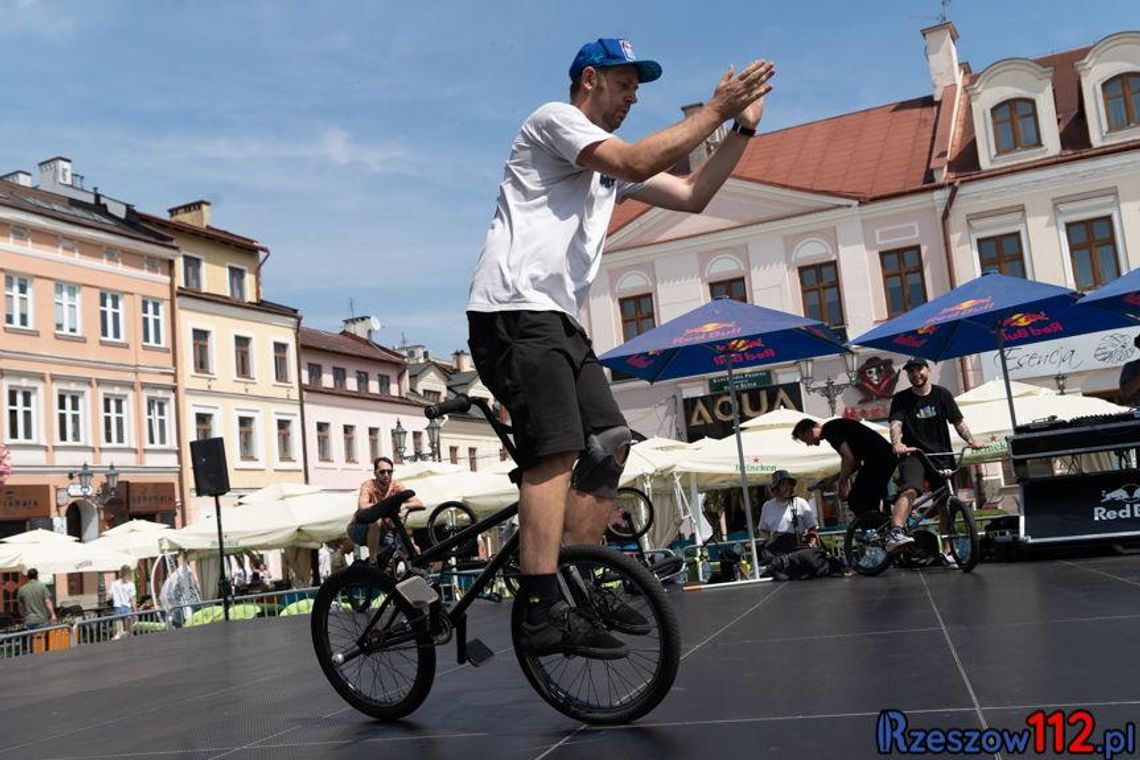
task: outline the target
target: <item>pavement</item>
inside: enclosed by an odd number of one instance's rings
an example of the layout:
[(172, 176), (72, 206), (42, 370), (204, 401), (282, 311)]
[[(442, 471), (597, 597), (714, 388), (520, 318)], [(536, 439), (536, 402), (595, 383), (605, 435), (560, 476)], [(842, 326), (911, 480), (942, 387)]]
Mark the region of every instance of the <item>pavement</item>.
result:
[(952, 569), (891, 570), (879, 577), (771, 583), (694, 593), (671, 590), (683, 627), (683, 662), (673, 690), (657, 709), (631, 726), (592, 729), (548, 708), (527, 685), (510, 648), (507, 604), (479, 602), (471, 608), (470, 630), (499, 654), (480, 669), (455, 665), (454, 644), (439, 651), (436, 682), (426, 702), (408, 719), (386, 725), (348, 708), (326, 682), (313, 656), (307, 617), (221, 623), (0, 662), (0, 760), (154, 758), (175, 760), (369, 758), (604, 759), (719, 758), (764, 755), (804, 758), (878, 758), (876, 725), (882, 709), (904, 710), (910, 728), (1022, 729), (1033, 710), (1088, 710), (1095, 723), (1093, 745), (1105, 729), (1121, 729), (1140, 715), (1140, 556), (1112, 556), (983, 565), (968, 576)]

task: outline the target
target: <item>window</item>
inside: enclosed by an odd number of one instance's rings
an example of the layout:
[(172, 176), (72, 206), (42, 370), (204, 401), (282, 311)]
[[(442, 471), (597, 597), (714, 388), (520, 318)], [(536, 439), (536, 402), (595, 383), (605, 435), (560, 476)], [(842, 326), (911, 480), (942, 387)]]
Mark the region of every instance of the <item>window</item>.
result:
[(334, 366), (332, 370), (333, 372), (333, 387), (337, 389), (347, 389), (346, 369), (342, 367), (336, 367)]
[(293, 422), (291, 419), (279, 419), (276, 422), (277, 434), (278, 460), (282, 462), (290, 462), (295, 461), (293, 450), (293, 432), (292, 434)]
[(358, 392), (365, 393), (369, 392), (369, 377), (367, 372), (363, 371), (356, 371), (356, 383)]
[(1125, 73), (1112, 78), (1105, 82), (1103, 86), (1103, 95), (1109, 130), (1117, 130), (1140, 125), (1140, 73)]
[(1073, 273), (1077, 289), (1083, 291), (1095, 289), (1118, 277), (1119, 269), (1113, 224), (1110, 216), (1066, 224), (1066, 228)]
[(459, 446), (449, 446), (449, 459), (450, 463), (455, 464), (459, 464)]
[(63, 283), (54, 283), (54, 310), (55, 332), (74, 336), (80, 334), (80, 289), (78, 285)]
[(193, 256), (183, 255), (183, 270), (184, 288), (201, 291), (202, 289), (202, 259)]
[(162, 302), (156, 299), (143, 298), (141, 302), (142, 314), (142, 341), (144, 345), (157, 346), (162, 346), (164, 342), (163, 333)]
[(229, 266), (228, 271), (229, 294), (233, 299), (245, 300), (245, 278), (246, 274), (245, 270), (239, 267)]
[(34, 423), (35, 416), (34, 411), (35, 391), (31, 389), (19, 388), (8, 388), (8, 441), (31, 442), (36, 441), (36, 433)]
[(369, 461), (372, 462), (381, 455), (380, 440), (380, 428), (376, 427), (368, 427), (369, 454)]
[(107, 291), (100, 291), (100, 335), (104, 340), (123, 341), (123, 300), (121, 294)]
[(33, 324), (32, 299), (32, 278), (16, 275), (5, 275), (5, 325), (15, 327), (31, 329)]
[(105, 249), (103, 256), (105, 265), (119, 266), (121, 263), (121, 253), (112, 249)]
[(197, 412), (195, 415), (195, 433), (197, 441), (214, 437), (213, 432), (213, 415), (210, 413)]
[(1033, 100), (1020, 98), (1008, 100), (997, 106), (991, 111), (996, 150), (999, 154), (1041, 145), (1036, 113), (1036, 107)]
[(249, 379), (253, 378), (251, 356), (250, 350), (251, 344), (251, 339), (246, 336), (235, 336), (234, 340), (235, 362), (235, 373), (240, 378)]
[(319, 386), (322, 384), (322, 379), (323, 369), (320, 364), (312, 363), (307, 364), (308, 385)]
[(79, 251), (78, 243), (75, 240), (66, 238), (59, 238), (59, 246), (61, 253), (66, 253), (70, 255), (78, 255)]
[(127, 445), (126, 411), (127, 398), (123, 396), (109, 395), (103, 397), (103, 443), (107, 445)]
[(425, 399), (426, 400), (432, 403), (439, 403), (442, 399), (442, 392), (437, 390), (424, 390), (422, 394)]
[(845, 325), (837, 266), (834, 261), (819, 264), (800, 267), (799, 274), (804, 316), (821, 321), (832, 327), (841, 327)]
[(210, 343), (210, 339), (211, 335), (210, 331), (199, 329), (192, 329), (192, 348), (194, 372), (201, 374), (211, 374)]
[(71, 391), (62, 391), (57, 394), (56, 410), (58, 423), (57, 438), (60, 444), (77, 444), (83, 442), (82, 423), (83, 393)]
[(146, 272), (153, 274), (159, 274), (161, 270), (160, 260), (151, 256), (147, 256), (144, 260), (144, 268)]
[(239, 415), (238, 420), (238, 432), (239, 456), (242, 461), (254, 461), (257, 459), (255, 441), (255, 422), (252, 416)]
[(619, 299), (619, 309), (621, 317), (623, 340), (627, 341), (655, 327), (655, 321), (652, 294), (646, 294)]
[(477, 452), (477, 448), (473, 447), (468, 447), (468, 462), (470, 470), (474, 472), (478, 470)]
[(330, 423), (317, 422), (317, 437), (318, 457), (320, 461), (332, 461), (332, 455), (330, 439)]
[(169, 442), (168, 400), (160, 398), (146, 398), (146, 412), (147, 446), (167, 446)]
[(381, 373), (377, 375), (378, 387), (378, 392), (382, 394), (391, 395), (391, 379), (389, 375)]
[(26, 228), (15, 226), (10, 227), (10, 239), (13, 244), (22, 245), (26, 246), (30, 244), (30, 236), (28, 231)]
[(709, 284), (710, 292), (710, 297), (714, 300), (721, 297), (727, 297), (734, 300), (746, 303), (748, 301), (746, 287), (744, 277), (730, 279)]
[(1026, 278), (1020, 232), (1012, 232), (985, 238), (979, 238), (977, 244), (980, 267), (983, 273), (995, 272), (1015, 277)]
[(904, 313), (926, 302), (926, 293), (920, 248), (916, 247), (886, 251), (880, 253), (882, 273), (889, 317)]
[(289, 383), (289, 364), (288, 360), (289, 352), (289, 347), (287, 343), (279, 342), (273, 342), (274, 362), (275, 382), (284, 383)]
[(343, 425), (343, 440), (345, 456), (345, 461), (349, 463), (353, 463), (357, 462), (355, 425)]

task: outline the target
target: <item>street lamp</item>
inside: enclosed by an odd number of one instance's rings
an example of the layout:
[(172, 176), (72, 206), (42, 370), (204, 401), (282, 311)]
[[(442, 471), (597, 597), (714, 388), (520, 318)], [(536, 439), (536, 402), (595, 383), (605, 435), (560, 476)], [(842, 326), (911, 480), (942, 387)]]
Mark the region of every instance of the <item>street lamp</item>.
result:
[(398, 417), (396, 425), (392, 432), (395, 454), (398, 461), (402, 463), (404, 460), (404, 456), (407, 434), (407, 430), (403, 428)]
[(814, 384), (814, 361), (810, 358), (798, 360), (797, 365), (800, 375), (800, 381), (806, 392), (822, 396), (827, 400), (831, 417), (836, 414), (836, 402), (842, 393), (857, 382), (856, 364), (857, 358), (853, 352), (845, 352), (841, 354), (846, 369), (846, 382), (838, 382), (830, 376), (820, 384)]
[[(78, 472), (68, 472), (69, 481), (78, 479), (83, 496), (91, 501), (96, 506), (96, 516), (97, 524), (101, 524), (105, 505), (116, 496), (119, 474), (113, 463), (109, 465), (104, 474), (104, 481), (97, 492), (92, 489), (92, 483), (96, 472), (84, 462)], [(106, 592), (104, 575), (101, 571), (97, 576), (97, 596), (98, 604), (101, 608), (106, 600)]]
[(1060, 372), (1054, 376), (1055, 383), (1060, 395), (1065, 395), (1067, 380), (1067, 375)]
[(427, 432), (429, 440), (430, 450), (430, 456), (433, 461), (441, 461), (440, 456), (440, 434), (442, 425), (438, 418), (434, 418), (427, 424)]

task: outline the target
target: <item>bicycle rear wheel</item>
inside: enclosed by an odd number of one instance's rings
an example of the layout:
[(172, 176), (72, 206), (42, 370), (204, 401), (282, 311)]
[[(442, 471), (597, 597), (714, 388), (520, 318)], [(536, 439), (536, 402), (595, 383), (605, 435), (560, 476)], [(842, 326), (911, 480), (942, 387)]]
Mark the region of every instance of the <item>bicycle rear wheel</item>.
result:
[(317, 593), (311, 614), (311, 635), (318, 662), (336, 692), (358, 711), (382, 720), (398, 719), (414, 711), (429, 694), (435, 675), (435, 648), (424, 616), (396, 593), (386, 593), (391, 585), (380, 570), (366, 564), (356, 564), (326, 579)]
[(639, 540), (653, 525), (654, 513), (652, 502), (643, 491), (630, 487), (618, 488), (615, 504), (614, 515), (606, 529), (607, 539), (615, 543), (623, 543)]
[(947, 536), (951, 551), (960, 569), (964, 572), (969, 572), (975, 568), (980, 558), (980, 548), (978, 532), (971, 508), (966, 505), (956, 498), (950, 498), (947, 505), (949, 520), (949, 527)]
[(546, 702), (567, 716), (591, 724), (621, 724), (637, 719), (656, 707), (670, 690), (679, 667), (681, 644), (678, 620), (662, 586), (650, 572), (637, 562), (619, 552), (601, 547), (573, 546), (563, 548), (560, 554), (558, 576), (565, 600), (600, 622), (599, 605), (620, 602), (629, 606), (648, 621), (649, 631), (643, 635), (627, 635), (607, 625), (609, 632), (626, 643), (630, 650), (628, 657), (616, 660), (604, 660), (558, 654), (535, 657), (520, 645), (526, 602), (521, 596), (516, 598), (512, 610), (512, 634), (519, 663), (529, 682)]
[(888, 518), (884, 513), (877, 511), (869, 511), (856, 516), (848, 527), (845, 535), (844, 552), (848, 566), (860, 575), (873, 576), (880, 574), (888, 567), (891, 561), (891, 555), (886, 551), (882, 531), (888, 522)]

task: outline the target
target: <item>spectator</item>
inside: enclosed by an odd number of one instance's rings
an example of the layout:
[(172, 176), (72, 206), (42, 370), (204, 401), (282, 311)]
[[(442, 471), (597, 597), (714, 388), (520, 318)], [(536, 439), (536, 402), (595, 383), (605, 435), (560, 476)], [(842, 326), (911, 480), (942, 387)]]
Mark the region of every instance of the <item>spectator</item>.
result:
[(787, 470), (779, 470), (774, 473), (772, 481), (773, 497), (764, 503), (758, 527), (761, 536), (769, 539), (764, 546), (772, 554), (784, 553), (795, 549), (801, 544), (816, 546), (819, 541), (818, 532), (818, 521), (814, 511), (806, 500), (794, 494), (795, 480)]
[(42, 627), (57, 620), (55, 608), (51, 599), (51, 593), (45, 584), (38, 579), (38, 570), (30, 567), (27, 571), (27, 582), (17, 591), (17, 603), (26, 628), (31, 629)]
[[(375, 459), (373, 463), (373, 477), (365, 481), (360, 487), (358, 497), (358, 511), (353, 520), (347, 527), (348, 538), (357, 546), (367, 545), (369, 558), (372, 562), (379, 556), (381, 543), (386, 549), (396, 547), (399, 540), (394, 530), (395, 526), (391, 519), (385, 518), (375, 522), (369, 523), (359, 521), (359, 512), (364, 509), (405, 490), (405, 486), (393, 477), (394, 467), (392, 460), (384, 455)], [(405, 518), (409, 508), (423, 506), (418, 498), (413, 497), (404, 501), (401, 511), (401, 519)]]
[(124, 564), (120, 570), (117, 578), (112, 584), (112, 610), (116, 618), (115, 627), (116, 632), (113, 638), (117, 640), (129, 634), (131, 627), (131, 621), (130, 617), (135, 610), (135, 603), (136, 591), (131, 568)]

